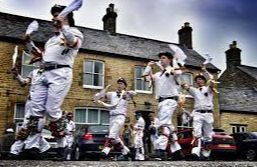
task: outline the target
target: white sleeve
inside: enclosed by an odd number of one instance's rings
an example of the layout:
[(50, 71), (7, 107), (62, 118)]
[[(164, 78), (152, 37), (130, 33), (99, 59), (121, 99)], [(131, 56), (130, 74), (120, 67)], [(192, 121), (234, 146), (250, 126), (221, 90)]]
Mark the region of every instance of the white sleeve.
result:
[(196, 95), (196, 91), (197, 89), (191, 86), (190, 86), (188, 90), (189, 94), (193, 96), (194, 98)]

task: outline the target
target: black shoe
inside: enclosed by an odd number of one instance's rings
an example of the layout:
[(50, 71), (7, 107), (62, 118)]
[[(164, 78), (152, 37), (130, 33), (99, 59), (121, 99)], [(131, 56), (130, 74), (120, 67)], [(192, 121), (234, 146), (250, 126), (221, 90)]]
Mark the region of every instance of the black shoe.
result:
[(121, 155), (117, 157), (117, 161), (129, 161), (129, 156), (127, 155)]
[(185, 157), (181, 150), (179, 150), (173, 153), (172, 154), (172, 158), (171, 159), (172, 161), (183, 160)]
[(20, 156), (12, 153), (9, 153), (7, 156), (7, 160), (20, 160)]
[(23, 153), (22, 153), (25, 159), (32, 160), (41, 160), (42, 158), (42, 154), (41, 154), (39, 149), (34, 147), (30, 149), (24, 149)]

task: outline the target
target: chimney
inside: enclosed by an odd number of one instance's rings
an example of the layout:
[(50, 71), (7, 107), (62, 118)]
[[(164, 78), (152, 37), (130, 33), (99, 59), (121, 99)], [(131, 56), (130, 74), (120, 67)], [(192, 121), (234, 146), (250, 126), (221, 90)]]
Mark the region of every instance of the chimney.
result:
[(179, 39), (179, 44), (185, 45), (185, 46), (190, 49), (194, 48), (192, 46), (192, 27), (191, 29), (190, 24), (191, 23), (188, 22), (184, 23), (184, 27), (183, 25), (182, 28), (178, 31)]
[(106, 13), (102, 19), (103, 23), (103, 29), (111, 34), (115, 34), (116, 32), (116, 22), (117, 14), (114, 10), (114, 4), (109, 4), (109, 6), (106, 10)]
[(235, 41), (233, 41), (232, 44), (229, 45), (230, 48), (226, 51), (225, 50), (226, 58), (227, 68), (231, 68), (241, 65), (241, 51), (238, 47), (237, 49), (237, 42)]

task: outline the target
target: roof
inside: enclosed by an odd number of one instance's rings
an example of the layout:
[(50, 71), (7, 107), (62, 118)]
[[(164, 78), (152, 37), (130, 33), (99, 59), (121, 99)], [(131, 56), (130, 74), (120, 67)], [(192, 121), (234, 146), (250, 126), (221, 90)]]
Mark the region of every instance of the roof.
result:
[[(127, 56), (137, 58), (150, 59), (157, 60), (158, 58), (157, 53), (171, 50), (168, 45), (171, 43), (167, 42), (145, 38), (122, 34), (117, 33), (113, 35), (105, 31), (82, 27), (78, 27), (84, 35), (84, 41), (81, 48), (81, 51), (90, 51), (106, 53), (111, 54), (114, 56)], [(33, 35), (33, 40), (36, 42), (45, 43), (47, 39), (51, 36), (52, 24), (50, 21), (43, 20), (14, 15), (0, 12), (0, 38), (22, 40), (22, 36), (26, 30), (27, 26), (34, 20), (37, 20), (39, 23), (39, 28), (38, 32)], [(183, 50), (187, 56), (186, 63), (187, 66), (199, 67), (203, 63), (205, 59), (198, 53), (194, 50), (190, 49), (178, 44), (175, 44)], [(216, 72), (220, 70), (212, 64), (208, 64), (207, 68)]]
[(239, 65), (241, 66), (237, 66), (237, 68), (244, 72), (255, 79), (256, 81), (257, 79), (257, 67), (246, 66), (244, 65)]
[(219, 90), (220, 94), (219, 98), (220, 106), (220, 110), (223, 111), (229, 111), (248, 112), (253, 112), (257, 113), (257, 88), (251, 88), (253, 89), (247, 88), (238, 88), (232, 87), (230, 88), (220, 88)]

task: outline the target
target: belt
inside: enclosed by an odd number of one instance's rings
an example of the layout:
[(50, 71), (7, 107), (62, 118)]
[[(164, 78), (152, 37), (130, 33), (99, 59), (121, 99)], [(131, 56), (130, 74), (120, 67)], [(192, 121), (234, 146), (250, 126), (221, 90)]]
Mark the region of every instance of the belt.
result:
[(122, 115), (126, 117), (126, 115), (124, 114), (111, 114), (110, 117), (114, 116), (118, 116)]
[(210, 110), (197, 110), (194, 112), (205, 113), (212, 113), (214, 111)]
[(65, 65), (56, 64), (52, 65), (42, 65), (40, 68), (46, 71), (52, 70), (55, 69), (67, 67), (72, 68), (68, 65)]
[(161, 102), (168, 99), (172, 99), (176, 101), (178, 100), (178, 96), (174, 96), (170, 97), (160, 97), (159, 96), (158, 101)]

